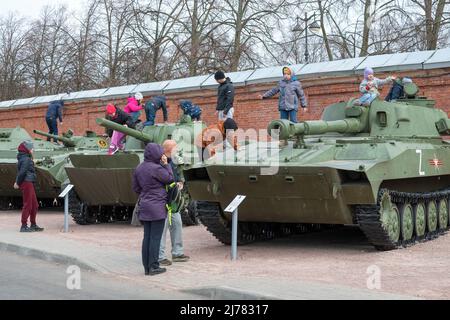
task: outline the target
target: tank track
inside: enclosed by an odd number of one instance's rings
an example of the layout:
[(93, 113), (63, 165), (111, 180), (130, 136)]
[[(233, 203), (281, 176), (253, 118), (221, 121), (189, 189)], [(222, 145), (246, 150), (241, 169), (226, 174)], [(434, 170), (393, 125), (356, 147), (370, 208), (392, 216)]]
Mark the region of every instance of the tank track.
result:
[[(426, 204), (426, 209), (431, 201), (435, 201), (438, 203), (442, 200), (446, 200), (447, 207), (449, 203), (450, 189), (433, 192), (423, 193), (415, 193), (401, 192), (385, 189), (380, 189), (378, 196), (378, 200), (376, 205), (365, 205), (355, 206), (355, 210), (357, 222), (360, 228), (373, 246), (378, 250), (383, 251), (391, 250), (403, 247), (411, 246), (417, 243), (432, 240), (445, 233), (449, 230), (449, 221), (444, 229), (437, 227), (435, 231), (429, 231), (428, 221), (424, 235), (419, 237), (414, 230), (414, 236), (409, 240), (403, 240), (401, 233), (398, 241), (393, 241), (389, 236), (388, 232), (382, 225), (380, 212), (381, 206), (381, 199), (384, 194), (388, 194), (393, 204), (400, 208), (404, 205), (408, 204), (415, 205), (422, 203)], [(402, 216), (399, 221), (403, 221)], [(447, 208), (447, 216), (448, 214), (448, 206)]]
[[(238, 222), (238, 245), (246, 245), (258, 241), (271, 240), (297, 234), (302, 234), (310, 232), (317, 232), (325, 229), (329, 229), (330, 225), (310, 224), (297, 224), (275, 223), (245, 222)], [(225, 245), (231, 245), (231, 222), (224, 218), (219, 204), (214, 202), (197, 201), (196, 208), (198, 216), (201, 222), (213, 236)]]
[(196, 226), (200, 224), (199, 217), (198, 219), (196, 207), (197, 205), (195, 201), (191, 201), (185, 209), (181, 211), (181, 216), (183, 225), (186, 226)]
[(22, 205), (22, 198), (20, 197), (0, 197), (0, 210), (5, 211), (13, 210), (17, 210), (21, 209)]
[(75, 191), (73, 189), (69, 194), (69, 212), (71, 215), (74, 221), (79, 225), (88, 225), (96, 223), (96, 219), (93, 218), (95, 217), (89, 216), (88, 210), (88, 207), (79, 199)]

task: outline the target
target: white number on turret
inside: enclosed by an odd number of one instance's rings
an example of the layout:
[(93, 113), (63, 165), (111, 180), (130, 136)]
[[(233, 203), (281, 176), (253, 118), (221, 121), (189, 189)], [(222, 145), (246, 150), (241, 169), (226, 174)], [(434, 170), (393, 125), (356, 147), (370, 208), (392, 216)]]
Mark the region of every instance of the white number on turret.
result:
[(423, 171), (422, 170), (423, 155), (423, 151), (421, 150), (416, 150), (416, 153), (419, 154), (419, 175), (421, 176), (425, 176), (426, 173)]

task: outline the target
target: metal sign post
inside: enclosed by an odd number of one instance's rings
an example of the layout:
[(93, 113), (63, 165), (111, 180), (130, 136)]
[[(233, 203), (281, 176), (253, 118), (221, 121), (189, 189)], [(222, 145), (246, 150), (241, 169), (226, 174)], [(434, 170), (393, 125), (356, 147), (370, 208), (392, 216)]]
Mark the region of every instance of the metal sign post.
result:
[(236, 261), (237, 259), (237, 243), (238, 221), (238, 208), (243, 201), (245, 200), (246, 196), (245, 196), (240, 195), (236, 197), (224, 211), (232, 214), (232, 244), (231, 257), (232, 261)]
[(64, 232), (67, 233), (69, 232), (69, 193), (73, 188), (74, 186), (70, 184), (63, 190), (63, 191), (59, 196), (59, 198), (64, 198)]

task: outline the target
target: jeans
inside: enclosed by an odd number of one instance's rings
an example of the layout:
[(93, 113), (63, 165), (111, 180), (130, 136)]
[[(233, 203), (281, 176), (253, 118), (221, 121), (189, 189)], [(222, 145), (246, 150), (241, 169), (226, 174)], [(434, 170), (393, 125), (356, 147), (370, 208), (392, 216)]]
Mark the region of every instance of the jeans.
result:
[[(56, 135), (58, 135), (58, 131), (57, 120), (56, 118), (46, 118), (46, 122), (49, 129), (49, 134)], [(52, 140), (51, 138), (47, 138), (47, 141), (51, 141)], [(54, 142), (58, 142), (56, 141), (58, 140), (54, 139), (53, 138)]]
[(161, 240), (165, 222), (164, 218), (163, 220), (153, 221), (142, 221), (144, 228), (144, 237), (142, 245), (142, 261), (145, 271), (155, 270), (159, 268), (159, 263), (158, 259)]
[(147, 106), (146, 104), (145, 109), (146, 117), (146, 121), (144, 124), (144, 126), (152, 126), (155, 124), (156, 112), (156, 111), (152, 105)]
[(142, 112), (138, 111), (136, 112), (132, 112), (130, 115), (132, 119), (133, 123), (135, 123), (139, 120), (141, 113)]
[(31, 182), (23, 182), (20, 186), (20, 190), (22, 191), (23, 201), (23, 206), (22, 215), (21, 219), (22, 225), (26, 225), (29, 217), (32, 225), (36, 225), (36, 219), (38, 208), (38, 203), (37, 198), (35, 192), (34, 184)]
[(289, 120), (294, 123), (297, 123), (297, 110), (289, 110), (291, 111), (280, 110), (280, 118), (285, 120)]
[(228, 114), (225, 115), (223, 110), (218, 112), (220, 113), (218, 114), (219, 118), (219, 121), (224, 121), (229, 118), (233, 119), (234, 118), (234, 114), (235, 110), (234, 108), (231, 108), (228, 113)]
[(170, 233), (172, 252), (172, 257), (182, 256), (184, 253), (182, 235), (182, 221), (180, 213), (172, 213), (172, 225), (169, 225), (168, 218), (166, 219), (160, 247), (159, 256), (159, 261), (166, 259), (166, 255), (165, 251), (166, 245), (166, 239), (167, 229)]

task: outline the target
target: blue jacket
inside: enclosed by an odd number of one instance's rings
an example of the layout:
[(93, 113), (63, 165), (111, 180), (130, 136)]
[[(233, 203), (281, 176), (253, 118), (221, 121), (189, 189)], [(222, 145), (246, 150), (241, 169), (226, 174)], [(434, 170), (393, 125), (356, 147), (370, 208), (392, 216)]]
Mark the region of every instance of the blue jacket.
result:
[(60, 123), (61, 122), (63, 121), (62, 114), (62, 109), (64, 105), (64, 103), (61, 99), (60, 101), (53, 101), (49, 103), (46, 115), (46, 118), (53, 119), (59, 119)]
[(302, 108), (308, 108), (306, 97), (303, 90), (300, 82), (297, 78), (292, 69), (291, 71), (292, 76), (290, 82), (284, 79), (280, 81), (278, 86), (270, 90), (263, 95), (263, 99), (269, 98), (279, 93), (279, 111), (287, 111), (298, 110), (300, 100)]
[(147, 117), (148, 120), (149, 118), (149, 113), (153, 113), (154, 115), (160, 108), (161, 110), (162, 108), (164, 121), (168, 121), (168, 117), (167, 102), (166, 104), (167, 98), (164, 96), (155, 96), (154, 98), (147, 102), (145, 106), (145, 110)]

